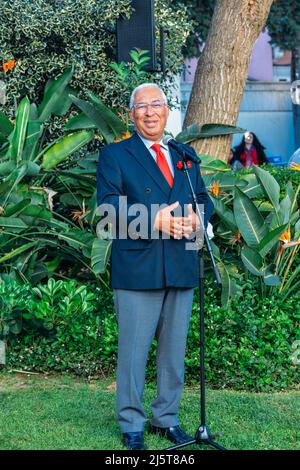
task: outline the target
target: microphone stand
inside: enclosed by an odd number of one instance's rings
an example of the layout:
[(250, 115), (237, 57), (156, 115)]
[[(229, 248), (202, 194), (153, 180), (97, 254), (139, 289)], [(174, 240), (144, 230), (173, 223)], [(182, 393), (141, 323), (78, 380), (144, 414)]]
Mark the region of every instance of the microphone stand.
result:
[[(182, 448), (194, 444), (202, 444), (209, 445), (219, 450), (227, 450), (216, 442), (214, 440), (206, 423), (206, 411), (205, 388), (205, 365), (204, 361), (205, 357), (205, 329), (204, 306), (204, 271), (203, 242), (198, 253), (199, 279), (199, 292), (200, 336), (200, 414), (201, 422), (195, 434), (195, 438), (182, 444), (175, 445), (167, 448), (164, 450), (172, 450)], [(182, 146), (180, 150), (176, 152), (182, 157), (182, 171), (186, 174), (193, 202), (196, 208), (196, 213), (200, 221), (201, 233), (203, 233), (207, 249), (210, 256), (218, 288), (222, 285), (220, 274), (214, 258), (210, 241), (204, 226), (204, 222), (198, 206), (196, 195), (188, 172), (188, 163), (191, 158)], [(196, 239), (195, 243), (197, 243), (197, 233), (196, 235)]]

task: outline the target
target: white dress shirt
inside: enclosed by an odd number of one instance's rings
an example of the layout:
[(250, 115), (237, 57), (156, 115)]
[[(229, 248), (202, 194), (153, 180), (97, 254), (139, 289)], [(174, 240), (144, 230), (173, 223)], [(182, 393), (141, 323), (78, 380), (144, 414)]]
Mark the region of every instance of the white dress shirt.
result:
[(174, 177), (174, 169), (172, 159), (169, 150), (168, 145), (164, 144), (162, 140), (160, 142), (156, 142), (146, 139), (143, 137), (138, 133), (138, 135), (156, 162), (156, 160), (157, 156), (155, 151), (150, 147), (156, 143), (158, 143), (161, 147), (161, 149), (165, 156), (171, 172), (173, 177)]
[[(172, 159), (169, 150), (168, 146), (161, 141), (160, 140), (159, 144), (161, 147), (161, 149), (164, 154), (166, 158), (171, 172), (173, 177), (174, 177), (174, 169)], [(156, 157), (157, 157), (156, 153), (151, 147), (153, 144), (158, 143), (144, 138), (138, 133), (137, 133), (140, 138), (156, 162)], [(208, 223), (207, 232), (209, 239), (215, 238), (214, 237), (213, 226), (209, 221)]]

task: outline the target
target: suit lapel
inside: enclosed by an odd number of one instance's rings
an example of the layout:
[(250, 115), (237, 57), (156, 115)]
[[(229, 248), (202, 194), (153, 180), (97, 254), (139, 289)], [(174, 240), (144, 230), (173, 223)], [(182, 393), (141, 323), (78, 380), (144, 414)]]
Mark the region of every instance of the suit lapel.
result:
[(170, 147), (169, 148), (170, 154), (172, 159), (174, 171), (174, 181), (173, 186), (170, 192), (168, 202), (172, 201), (173, 202), (174, 202), (180, 199), (179, 196), (183, 182), (186, 177), (182, 171), (177, 168), (177, 163), (182, 160), (181, 159), (178, 155), (175, 150)]
[[(128, 145), (127, 150), (136, 160), (149, 174), (164, 193), (168, 196), (170, 195), (170, 187), (156, 163), (151, 154), (137, 134), (135, 133), (128, 141)], [(174, 166), (174, 171), (176, 169)]]

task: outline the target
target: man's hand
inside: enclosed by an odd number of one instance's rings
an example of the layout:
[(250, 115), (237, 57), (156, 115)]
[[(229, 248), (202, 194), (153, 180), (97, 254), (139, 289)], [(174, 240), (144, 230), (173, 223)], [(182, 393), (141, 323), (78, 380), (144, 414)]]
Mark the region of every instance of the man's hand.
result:
[(179, 204), (178, 201), (170, 205), (159, 211), (156, 215), (154, 226), (155, 229), (170, 235), (176, 239), (180, 239), (184, 237), (189, 238), (191, 234), (196, 230), (196, 226), (200, 224), (199, 220), (192, 208), (192, 204), (189, 204), (188, 209), (188, 217), (175, 217), (171, 215), (171, 211), (177, 208)]
[(188, 207), (188, 211), (190, 219), (191, 217), (192, 223), (192, 227), (194, 233), (196, 230), (200, 225), (200, 221), (198, 215), (193, 211), (192, 204), (189, 204)]

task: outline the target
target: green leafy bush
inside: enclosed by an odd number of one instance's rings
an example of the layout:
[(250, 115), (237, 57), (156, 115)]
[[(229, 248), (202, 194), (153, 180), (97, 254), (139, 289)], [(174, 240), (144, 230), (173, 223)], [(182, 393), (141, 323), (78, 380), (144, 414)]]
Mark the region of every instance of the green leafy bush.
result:
[[(117, 357), (118, 333), (111, 291), (94, 287), (91, 285), (83, 286), (73, 281), (59, 281), (49, 280), (48, 285), (34, 288), (28, 285), (19, 286), (15, 283), (0, 284), (0, 294), (3, 300), (2, 307), (13, 306), (22, 310), (23, 331), (17, 336), (11, 333), (8, 339), (8, 367), (15, 369), (45, 371), (72, 372), (86, 377), (111, 372), (115, 369)], [(210, 386), (218, 388), (226, 387), (259, 391), (278, 390), (298, 385), (300, 377), (300, 365), (294, 365), (291, 358), (293, 341), (300, 339), (300, 293), (283, 302), (279, 295), (275, 293), (271, 298), (258, 299), (256, 283), (244, 280), (244, 289), (238, 301), (233, 300), (229, 309), (221, 308), (219, 296), (213, 284), (207, 280), (205, 304), (206, 312), (206, 355), (207, 381)], [(199, 375), (199, 323), (197, 297), (196, 291), (193, 308), (187, 348), (186, 365), (186, 382), (197, 382)], [(155, 344), (149, 353), (148, 372), (148, 379), (154, 381), (156, 375)]]
[[(218, 388), (229, 387), (259, 391), (278, 390), (297, 385), (300, 378), (300, 366), (293, 364), (291, 356), (293, 352), (292, 346), (295, 340), (300, 339), (300, 294), (288, 297), (284, 302), (278, 292), (267, 298), (257, 298), (257, 287), (254, 282), (248, 282), (243, 278), (243, 292), (239, 298), (232, 301), (228, 309), (221, 307), (216, 296), (215, 290), (207, 286), (206, 317), (206, 356), (207, 380), (210, 385)], [(199, 369), (199, 334), (197, 304), (194, 302), (187, 352), (187, 376), (191, 379), (196, 379)]]
[[(109, 66), (115, 59), (116, 38), (115, 33), (116, 19), (121, 15), (129, 17), (131, 10), (131, 0), (65, 0), (61, 1), (47, 0), (36, 0), (32, 2), (25, 0), (3, 0), (0, 5), (1, 23), (6, 26), (0, 29), (0, 60), (15, 59), (15, 65), (9, 74), (0, 69), (0, 79), (5, 81), (7, 92), (6, 110), (13, 113), (15, 99), (18, 103), (25, 94), (31, 100), (42, 97), (42, 91), (48, 78), (61, 74), (67, 67), (74, 66), (74, 74), (71, 85), (83, 95), (89, 90), (102, 97), (105, 103), (114, 108), (118, 108), (126, 103), (127, 94), (122, 93), (123, 87), (114, 71)], [(161, 25), (170, 32), (166, 44), (166, 60), (167, 74), (163, 79), (161, 71), (153, 75), (147, 74), (146, 80), (162, 81), (170, 91), (170, 82), (182, 67), (182, 59), (181, 50), (191, 29), (184, 7), (179, 8), (170, 0), (157, 0), (155, 4), (156, 26), (157, 36)], [(56, 121), (51, 123), (51, 129), (56, 129), (62, 126), (63, 119), (58, 117)]]
[[(270, 165), (268, 165), (267, 169), (274, 177), (280, 186), (281, 190), (283, 196), (284, 192), (284, 189), (288, 183), (290, 180), (292, 184), (296, 186), (300, 184), (300, 172), (292, 169), (289, 167), (283, 167), (279, 168), (273, 167)], [(298, 202), (300, 206), (300, 193), (298, 196)]]
[[(55, 272), (66, 275), (71, 265), (71, 272), (73, 276), (85, 270), (97, 276), (102, 270), (101, 260), (106, 258), (109, 250), (109, 243), (96, 237), (95, 229), (96, 221), (96, 162), (98, 155), (87, 155), (70, 163), (69, 158), (94, 138), (94, 131), (86, 129), (70, 133), (45, 146), (44, 121), (60, 112), (61, 102), (65, 103), (68, 85), (73, 73), (71, 69), (65, 71), (57, 80), (49, 81), (46, 86), (42, 103), (37, 107), (25, 97), (18, 106), (14, 126), (6, 115), (0, 111), (0, 182), (0, 277), (4, 278), (11, 277), (35, 283)], [(101, 106), (103, 128), (113, 120), (115, 137), (122, 137), (121, 120), (102, 103), (99, 98), (95, 97), (97, 107)], [(63, 170), (63, 165), (69, 165), (68, 170)], [(70, 99), (64, 112), (72, 103)], [(74, 220), (79, 224), (80, 228), (75, 225)]]
[(229, 172), (224, 168), (204, 176), (205, 183), (214, 203), (214, 214), (212, 221), (214, 228), (215, 238), (212, 243), (223, 281), (222, 304), (226, 306), (242, 287), (239, 281), (240, 274), (244, 273), (251, 278), (255, 276), (261, 280), (259, 292), (262, 298), (268, 293), (273, 293), (278, 289), (284, 293), (286, 297), (299, 288), (299, 267), (297, 263), (297, 258), (300, 246), (300, 213), (299, 208), (300, 180), (295, 177), (296, 186), (289, 179), (284, 186), (280, 186), (275, 177), (271, 173), (270, 167), (263, 168), (255, 166), (250, 170), (235, 172)]
[(14, 291), (18, 292), (14, 303), (17, 307), (22, 306), (22, 323), (23, 329), (18, 337), (9, 334), (8, 341), (8, 356), (9, 366), (30, 370), (53, 371), (65, 371), (87, 376), (92, 374), (96, 374), (108, 369), (110, 363), (103, 362), (104, 355), (101, 348), (103, 332), (102, 324), (112, 311), (111, 293), (95, 287), (91, 288), (79, 284), (75, 281), (56, 281), (49, 279), (48, 284), (34, 288), (29, 285), (19, 285), (11, 281), (7, 284), (1, 283), (0, 290), (3, 300), (2, 305), (4, 312), (13, 303)]

